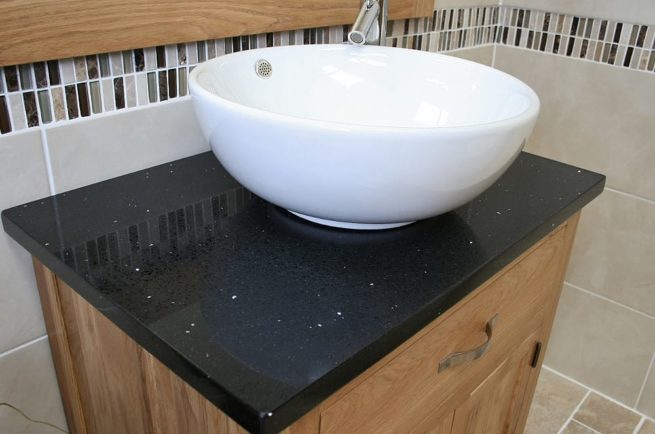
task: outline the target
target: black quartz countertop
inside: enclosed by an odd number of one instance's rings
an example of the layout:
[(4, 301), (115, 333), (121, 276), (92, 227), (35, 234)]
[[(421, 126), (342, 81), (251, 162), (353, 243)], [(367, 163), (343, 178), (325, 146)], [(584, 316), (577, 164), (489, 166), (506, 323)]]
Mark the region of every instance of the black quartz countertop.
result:
[(414, 334), (602, 192), (606, 177), (524, 152), (495, 185), (465, 206), (449, 213), (399, 229), (369, 232), (332, 229), (306, 222), (260, 199), (243, 189), (208, 152), (5, 210), (1, 215), (5, 231), (135, 340), (235, 420), (252, 432), (271, 433), (283, 429)]

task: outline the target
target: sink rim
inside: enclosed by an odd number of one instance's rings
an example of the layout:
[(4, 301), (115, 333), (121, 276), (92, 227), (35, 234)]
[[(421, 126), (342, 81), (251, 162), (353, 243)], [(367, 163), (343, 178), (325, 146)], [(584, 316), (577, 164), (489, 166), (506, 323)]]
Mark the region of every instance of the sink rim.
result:
[[(514, 123), (524, 118), (528, 119), (540, 112), (540, 101), (538, 96), (531, 87), (512, 75), (486, 65), (444, 54), (397, 47), (377, 46), (355, 46), (345, 44), (324, 44), (283, 46), (260, 48), (231, 53), (208, 60), (198, 64), (189, 75), (189, 93), (191, 97), (201, 97), (209, 99), (232, 109), (251, 115), (267, 116), (279, 121), (309, 125), (313, 125), (318, 128), (340, 129), (365, 133), (385, 132), (412, 131), (425, 133), (431, 131), (467, 132), (472, 130), (501, 127), (506, 124)], [(254, 52), (262, 52), (274, 50), (336, 50), (355, 50), (380, 51), (402, 51), (420, 56), (437, 56), (455, 64), (466, 64), (471, 67), (488, 70), (523, 89), (529, 100), (527, 108), (514, 116), (492, 121), (462, 125), (442, 126), (406, 126), (370, 125), (353, 122), (344, 122), (311, 118), (281, 113), (235, 102), (211, 92), (201, 85), (197, 76), (213, 64), (224, 62), (226, 58), (250, 55)]]

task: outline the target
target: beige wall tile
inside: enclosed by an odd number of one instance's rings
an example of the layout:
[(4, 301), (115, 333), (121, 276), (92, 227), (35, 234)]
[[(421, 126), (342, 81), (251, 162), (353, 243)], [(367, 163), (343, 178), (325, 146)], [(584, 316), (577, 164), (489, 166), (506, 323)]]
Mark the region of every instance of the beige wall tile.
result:
[(567, 274), (567, 282), (603, 295), (651, 315), (655, 315), (655, 236), (655, 203), (607, 190), (583, 210), (582, 216)]
[[(592, 430), (575, 421), (570, 421), (562, 432), (562, 434), (597, 434)], [(542, 430), (541, 434), (545, 434), (547, 432)], [(558, 431), (553, 431), (552, 434), (556, 433)]]
[[(637, 407), (639, 410), (650, 417), (655, 418), (655, 365), (651, 369), (649, 376), (646, 382), (644, 390)], [(652, 433), (655, 434), (655, 428)]]
[(638, 434), (655, 434), (655, 422), (647, 419), (642, 426), (639, 431)]
[(493, 57), (493, 46), (489, 45), (490, 46), (484, 46), (472, 48), (468, 48), (449, 52), (445, 54), (464, 59), (469, 60), (489, 66), (491, 66)]
[(600, 396), (595, 393), (591, 393), (573, 417), (576, 420), (591, 428), (604, 434), (632, 434), (637, 425), (641, 421), (641, 416), (636, 413)]
[(56, 190), (61, 192), (125, 174), (148, 167), (192, 155), (209, 150), (209, 146), (202, 136), (189, 99), (183, 99), (140, 109), (82, 121), (49, 129), (47, 133), (51, 161)]
[(559, 305), (545, 361), (546, 365), (630, 406), (634, 405), (645, 377), (655, 346), (655, 320), (567, 285), (565, 285)]
[(653, 74), (630, 70), (510, 47), (497, 46), (495, 67), (511, 74), (526, 82), (538, 93), (542, 104), (539, 118), (526, 150), (551, 158), (600, 172), (608, 176), (607, 185), (613, 188), (655, 200), (655, 176), (648, 176), (655, 160), (655, 147), (652, 142), (655, 135), (655, 103), (655, 88)]
[[(9, 237), (4, 231), (0, 229), (0, 353), (45, 334), (45, 330), (29, 254)], [(8, 136), (0, 137), (0, 210), (49, 195), (46, 169), (39, 132), (31, 131)]]
[(586, 389), (548, 370), (543, 369), (540, 374), (527, 421), (524, 434), (532, 434), (557, 433), (567, 420), (584, 397), (586, 392)]
[(627, 1), (607, 0), (511, 0), (502, 2), (506, 5), (560, 12), (583, 16), (605, 18), (643, 24), (655, 24), (655, 3), (651, 0), (633, 0)]
[[(0, 357), (0, 402), (7, 402), (18, 408), (32, 419), (48, 422), (64, 429), (67, 427), (47, 339), (43, 339)], [(0, 414), (0, 426), (4, 429), (3, 433), (24, 432), (19, 429), (25, 429), (24, 420), (16, 417), (15, 412), (4, 409)], [(46, 432), (44, 431), (36, 431), (39, 427), (29, 423), (28, 427), (34, 428), (34, 432)]]

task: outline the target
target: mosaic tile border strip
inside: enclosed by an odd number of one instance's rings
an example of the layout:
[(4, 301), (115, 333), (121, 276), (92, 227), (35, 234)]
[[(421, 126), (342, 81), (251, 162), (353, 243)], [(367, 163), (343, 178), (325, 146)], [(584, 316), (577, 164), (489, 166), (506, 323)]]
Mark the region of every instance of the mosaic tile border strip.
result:
[[(138, 49), (0, 68), (0, 134), (151, 104), (186, 96), (188, 92), (188, 74), (199, 62), (228, 53), (262, 47), (307, 44), (343, 43), (346, 39), (349, 26), (334, 26), (220, 39)], [(642, 25), (506, 6), (489, 6), (434, 10), (433, 17), (392, 21), (388, 28), (387, 45), (433, 52), (442, 52), (493, 44), (512, 46), (647, 72), (655, 71), (655, 25)]]
[[(0, 134), (87, 117), (123, 109), (147, 105), (186, 96), (188, 92), (188, 73), (200, 62), (228, 53), (262, 47), (307, 44), (340, 43), (346, 41), (349, 26), (334, 26), (220, 39), (138, 49), (0, 68)], [(392, 21), (388, 27), (387, 45), (435, 51), (442, 51), (493, 42), (497, 16), (497, 6), (434, 11), (433, 17)]]
[(655, 72), (655, 25), (641, 25), (606, 19), (583, 17), (574, 15), (518, 8), (510, 6), (501, 6), (496, 43), (601, 63), (640, 71)]

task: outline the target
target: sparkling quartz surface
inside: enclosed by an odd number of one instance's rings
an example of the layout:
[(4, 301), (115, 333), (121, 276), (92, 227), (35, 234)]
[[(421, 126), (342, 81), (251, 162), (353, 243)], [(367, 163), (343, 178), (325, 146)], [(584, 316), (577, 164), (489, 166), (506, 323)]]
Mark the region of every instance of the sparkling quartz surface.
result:
[[(602, 192), (605, 176), (523, 152), (497, 183), (470, 203), (452, 212), (396, 229), (381, 231), (350, 231), (320, 226), (301, 219), (254, 196), (229, 176), (212, 154), (208, 152), (5, 210), (1, 215), (5, 231), (153, 355), (248, 430), (263, 433), (277, 432), (290, 424), (429, 323)], [(388, 200), (402, 205), (402, 198), (389, 196)]]

